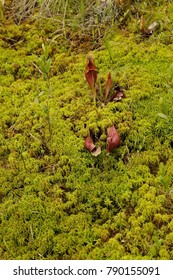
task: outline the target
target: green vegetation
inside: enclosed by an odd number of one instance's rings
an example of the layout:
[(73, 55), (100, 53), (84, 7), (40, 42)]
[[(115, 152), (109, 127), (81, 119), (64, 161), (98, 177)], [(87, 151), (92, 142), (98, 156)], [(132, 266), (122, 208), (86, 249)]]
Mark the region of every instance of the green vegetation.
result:
[[(28, 16), (14, 7), (20, 1), (4, 1), (0, 16), (1, 21), (0, 26), (0, 151), (0, 259), (173, 259), (173, 94), (173, 17), (173, 1), (117, 1), (116, 12), (105, 8), (104, 17), (100, 24), (94, 13), (90, 16), (91, 7), (96, 14), (99, 1), (87, 1), (91, 4), (86, 7), (86, 1), (54, 1), (63, 5), (57, 7), (57, 13), (52, 15), (38, 16), (41, 1), (32, 1), (37, 4)], [(86, 57), (91, 50), (94, 55), (100, 87), (104, 88), (110, 71), (113, 84), (121, 86), (125, 95), (120, 101), (93, 104), (93, 96), (85, 78)], [(113, 123), (121, 138), (121, 144), (106, 156), (106, 131)], [(84, 141), (89, 132), (103, 151), (99, 156), (93, 157), (84, 147)], [(140, 17), (144, 15), (146, 27), (156, 21), (158, 24), (150, 37), (140, 33)], [(76, 14), (69, 5), (75, 9), (78, 16), (75, 23)], [(11, 10), (8, 8), (11, 2)]]

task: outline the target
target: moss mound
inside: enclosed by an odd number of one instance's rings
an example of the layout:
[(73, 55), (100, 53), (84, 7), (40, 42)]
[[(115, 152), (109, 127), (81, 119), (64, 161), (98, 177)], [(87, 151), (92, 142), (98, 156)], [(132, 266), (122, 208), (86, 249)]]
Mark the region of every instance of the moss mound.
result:
[[(173, 8), (171, 3), (165, 4), (160, 1), (160, 6), (156, 5), (151, 19), (159, 21), (159, 28), (149, 37), (142, 36), (138, 28), (138, 19), (129, 15), (129, 20), (123, 29), (121, 22), (118, 28), (114, 25), (108, 34), (96, 41), (74, 31), (70, 31), (70, 37), (59, 30), (56, 22), (30, 19), (17, 26), (12, 20), (3, 18), (3, 22), (0, 26), (0, 59), (1, 63), (0, 78), (0, 113), (1, 117), (0, 138), (0, 259), (7, 259), (173, 259), (173, 253), (173, 126), (173, 66), (173, 50), (170, 12)], [(104, 85), (110, 71), (114, 83), (122, 87), (126, 97), (118, 102), (109, 102), (105, 107), (101, 102), (94, 106), (91, 92), (84, 78), (86, 56), (89, 50), (93, 50), (97, 67), (100, 86)], [(112, 123), (116, 126), (121, 138), (121, 145), (106, 156), (106, 130)], [(97, 157), (93, 157), (84, 147), (84, 140), (89, 131), (102, 149), (102, 153)]]

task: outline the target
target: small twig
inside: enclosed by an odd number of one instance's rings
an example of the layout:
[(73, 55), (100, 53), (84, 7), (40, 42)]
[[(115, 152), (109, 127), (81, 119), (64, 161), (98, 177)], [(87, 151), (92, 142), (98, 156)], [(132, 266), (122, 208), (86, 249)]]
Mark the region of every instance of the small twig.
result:
[[(56, 30), (52, 33), (52, 37), (53, 36), (62, 31), (63, 31), (63, 28), (61, 28)], [(61, 21), (60, 22), (61, 24)], [(60, 34), (59, 33), (59, 35), (60, 35)]]
[(32, 225), (30, 225), (31, 236), (33, 240), (34, 239), (33, 230), (32, 229)]
[(68, 0), (66, 0), (65, 7), (64, 6), (63, 20), (63, 24), (62, 22), (63, 26), (64, 35), (66, 38), (65, 27), (65, 20), (67, 8), (68, 2)]
[(39, 72), (43, 75), (43, 73), (39, 67), (33, 62), (31, 60), (31, 62)]
[(51, 41), (52, 42), (54, 42), (58, 37), (63, 36), (63, 34), (59, 34), (55, 36)]
[(39, 141), (39, 139), (32, 134), (30, 132), (29, 134), (34, 140)]
[(39, 256), (43, 258), (45, 257), (41, 254), (39, 253), (38, 253)]

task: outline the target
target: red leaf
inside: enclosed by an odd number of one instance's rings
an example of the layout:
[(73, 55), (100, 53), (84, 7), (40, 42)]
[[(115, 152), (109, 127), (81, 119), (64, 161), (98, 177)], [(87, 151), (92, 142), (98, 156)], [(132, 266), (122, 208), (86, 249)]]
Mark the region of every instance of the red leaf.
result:
[(123, 90), (122, 91), (121, 87), (117, 86), (115, 89), (115, 91), (112, 95), (110, 99), (110, 101), (119, 101), (123, 98), (125, 97)]
[(89, 55), (87, 58), (87, 60), (85, 72), (85, 76), (88, 83), (92, 91), (95, 87), (95, 85), (97, 78), (97, 69), (95, 65), (94, 64), (94, 59), (92, 55)]
[(85, 148), (91, 152), (96, 148), (93, 142), (93, 141), (90, 136), (87, 136), (85, 139), (85, 140), (84, 144)]
[(96, 148), (96, 147), (93, 142), (93, 141), (90, 136), (87, 136), (85, 139), (84, 145), (87, 150), (91, 152), (92, 155), (96, 157), (97, 156), (101, 153), (101, 149), (100, 147)]
[(104, 99), (105, 104), (106, 103), (108, 95), (110, 91), (112, 84), (112, 80), (111, 73), (109, 72), (106, 84), (105, 92)]
[(120, 137), (116, 129), (115, 128), (114, 124), (113, 126), (109, 127), (107, 130), (107, 149), (106, 151), (108, 156), (109, 154), (114, 148), (119, 146), (120, 144)]

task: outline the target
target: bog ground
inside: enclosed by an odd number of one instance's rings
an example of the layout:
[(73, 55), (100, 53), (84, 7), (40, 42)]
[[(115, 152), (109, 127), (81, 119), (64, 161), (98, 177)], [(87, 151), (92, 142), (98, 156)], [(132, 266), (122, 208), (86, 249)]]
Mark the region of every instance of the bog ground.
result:
[[(173, 5), (172, 1), (138, 1), (116, 1), (116, 6), (100, 8), (95, 1), (69, 1), (67, 8), (64, 1), (60, 1), (55, 14), (44, 10), (39, 10), (39, 2), (31, 12), (31, 7), (22, 10), (23, 1), (19, 1), (21, 10), (15, 6), (18, 1), (5, 1), (5, 6), (1, 7), (0, 20), (0, 191), (0, 259), (163, 259), (173, 259), (173, 69), (173, 24), (172, 19)], [(94, 103), (92, 91), (85, 79), (86, 56), (91, 52), (94, 56), (94, 62), (98, 69), (97, 86), (103, 95), (109, 72), (115, 87), (120, 86), (123, 90), (125, 97), (118, 101), (103, 103), (103, 96)], [(120, 145), (106, 155), (107, 128), (113, 125), (117, 130), (121, 139)], [(101, 147), (102, 153), (95, 158), (83, 145), (87, 135), (91, 136), (97, 146)], [(144, 33), (141, 26), (145, 24), (145, 31), (152, 23), (158, 23), (151, 36)]]

